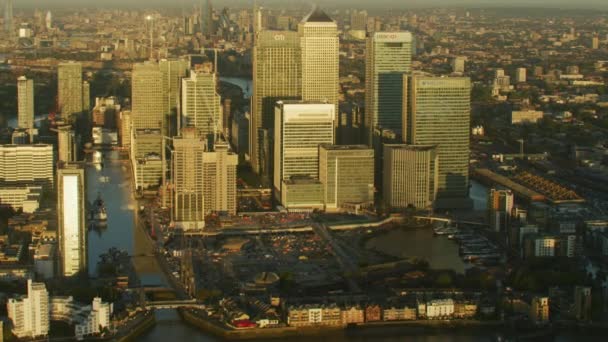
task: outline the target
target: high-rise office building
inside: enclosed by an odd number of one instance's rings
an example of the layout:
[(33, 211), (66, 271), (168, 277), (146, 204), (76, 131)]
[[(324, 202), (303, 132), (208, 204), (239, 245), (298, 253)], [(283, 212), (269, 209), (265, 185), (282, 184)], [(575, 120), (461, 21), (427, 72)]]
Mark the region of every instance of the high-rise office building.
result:
[(67, 164), (57, 170), (57, 192), (58, 242), (60, 274), (65, 277), (74, 276), (87, 270), (87, 231), (85, 211), (85, 171), (84, 169), (74, 165)]
[(410, 82), (404, 79), (404, 85), (408, 106), (404, 112), (403, 139), (407, 144), (416, 145), (436, 145), (439, 158), (439, 174), (437, 200), (437, 205), (441, 207), (450, 207), (462, 205), (471, 205), (468, 201), (469, 170), (470, 106), (470, 92), (471, 86), (469, 78), (412, 76)]
[(334, 144), (334, 132), (335, 108), (334, 104), (310, 103), (299, 101), (278, 101), (275, 108), (275, 124), (274, 133), (275, 137), (274, 150), (274, 180), (275, 198), (281, 199), (282, 183), (294, 176), (307, 176), (318, 180), (319, 166), (319, 144)]
[(134, 129), (163, 129), (165, 112), (165, 97), (163, 94), (163, 77), (158, 63), (146, 61), (148, 62), (134, 64), (132, 75), (132, 105), (131, 109), (132, 113), (132, 121)]
[(175, 221), (177, 226), (185, 230), (196, 230), (204, 228), (205, 213), (204, 200), (204, 175), (203, 162), (207, 144), (206, 140), (200, 136), (195, 128), (183, 128), (180, 136), (173, 139), (172, 169), (171, 167), (173, 187), (173, 221)]
[(201, 32), (205, 35), (210, 35), (214, 34), (213, 11), (212, 4), (210, 0), (205, 0), (206, 3), (204, 7), (201, 0)]
[(438, 171), (440, 163), (436, 147), (434, 146), (391, 144), (385, 144), (383, 154), (383, 196), (386, 207), (390, 209), (401, 209), (411, 207), (418, 209), (427, 209), (432, 208), (437, 193), (438, 177)]
[(19, 298), (12, 298), (7, 300), (7, 306), (8, 316), (12, 323), (12, 333), (18, 338), (33, 338), (47, 336), (50, 330), (49, 313), (49, 296), (44, 283), (33, 282), (30, 278), (27, 282), (27, 295)]
[(165, 135), (170, 136), (176, 136), (178, 128), (177, 121), (177, 113), (181, 83), (181, 79), (187, 75), (189, 65), (187, 60), (183, 59), (164, 59), (159, 61), (159, 67), (162, 75), (164, 108), (165, 120), (164, 124), (165, 130)]
[(222, 115), (221, 98), (217, 91), (217, 74), (208, 68), (202, 70), (192, 71), (190, 77), (182, 79), (182, 123), (181, 127), (195, 128), (201, 137), (207, 138), (222, 130), (223, 125), (222, 120)]
[(413, 39), (410, 32), (375, 32), (368, 38), (366, 46), (366, 109), (365, 114), (367, 143), (371, 145), (374, 130), (378, 128), (390, 130), (397, 134), (402, 134), (402, 121), (404, 98), (404, 76), (411, 72), (412, 45)]
[(83, 81), (82, 86), (82, 99), (83, 103), (82, 104), (83, 112), (88, 114), (90, 112), (91, 108), (90, 89), (90, 85), (88, 81)]
[(53, 169), (54, 161), (53, 145), (35, 144), (37, 145), (0, 145), (0, 184), (6, 185), (17, 184), (23, 184), (42, 185), (47, 191), (53, 189), (54, 185), (54, 174)]
[(135, 182), (135, 188), (141, 191), (158, 186), (163, 178), (165, 155), (164, 142), (166, 113), (165, 112), (168, 102), (165, 98), (165, 89), (163, 81), (163, 75), (159, 63), (148, 61), (133, 65), (132, 82), (131, 121), (131, 160)]
[(13, 24), (13, 0), (5, 0), (4, 5), (4, 31), (7, 33), (12, 34), (14, 29)]
[(274, 108), (277, 100), (297, 100), (301, 98), (302, 79), (301, 72), (301, 58), (300, 41), (296, 32), (282, 31), (261, 31), (257, 33), (253, 54), (253, 91), (251, 117), (249, 138), (250, 158), (253, 170), (260, 175), (264, 183), (270, 183), (272, 172), (272, 142), (268, 140), (274, 127)]
[(70, 125), (65, 125), (57, 128), (58, 153), (56, 161), (66, 163), (74, 162), (78, 160), (78, 148), (77, 137), (74, 131)]
[(136, 129), (133, 127), (131, 131), (131, 141), (130, 145), (131, 151), (130, 155), (135, 184), (135, 188), (141, 191), (150, 188), (157, 187), (161, 182), (165, 168), (163, 166), (163, 159), (162, 154), (165, 150), (165, 140), (160, 129)]
[(30, 129), (30, 130), (34, 128), (34, 83), (32, 79), (28, 79), (24, 76), (18, 78), (17, 88), (18, 92), (18, 128)]
[(237, 211), (237, 196), (236, 196), (238, 156), (230, 151), (229, 144), (224, 141), (216, 140), (213, 145), (213, 149), (203, 154), (203, 174), (204, 196), (204, 207), (206, 213), (227, 213), (231, 215), (235, 215)]
[(367, 27), (367, 18), (368, 14), (367, 11), (352, 10), (350, 20), (350, 30), (359, 31), (365, 31)]
[(338, 113), (339, 91), (339, 40), (337, 26), (336, 22), (329, 17), (326, 13), (316, 8), (300, 22), (298, 28), (301, 43), (302, 79), (302, 100), (318, 103), (328, 103), (334, 105), (334, 112)]
[(118, 128), (120, 146), (126, 149), (130, 149), (132, 137), (132, 124), (131, 119), (132, 121), (131, 111), (124, 110), (119, 113)]
[(83, 111), (84, 100), (83, 99), (83, 91), (82, 64), (75, 62), (68, 62), (58, 64), (58, 108), (63, 119), (68, 120), (72, 120), (74, 116), (80, 115)]
[(490, 222), (490, 226), (495, 232), (504, 231), (508, 228), (512, 214), (514, 203), (514, 196), (511, 190), (503, 190), (491, 189), (490, 192), (488, 202), (488, 210)]
[(364, 145), (336, 145), (322, 144), (319, 148), (319, 180), (323, 187), (325, 210), (328, 211), (343, 209), (348, 205), (359, 205), (368, 206), (374, 202), (374, 151)]

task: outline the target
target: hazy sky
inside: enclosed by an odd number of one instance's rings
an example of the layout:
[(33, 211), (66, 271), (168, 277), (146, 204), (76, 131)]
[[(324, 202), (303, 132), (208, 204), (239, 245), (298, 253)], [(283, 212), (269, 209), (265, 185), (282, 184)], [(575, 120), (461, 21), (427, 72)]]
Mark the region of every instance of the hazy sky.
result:
[[(372, 0), (317, 0), (258, 0), (258, 3), (277, 5), (282, 4), (286, 6), (297, 4), (317, 2), (322, 5), (335, 5), (364, 8), (379, 7), (400, 7), (398, 8), (437, 6), (455, 7), (466, 6), (479, 6), (506, 7), (519, 6), (565, 8), (595, 8), (608, 9), (608, 0), (580, 0), (576, 1), (568, 0)], [(104, 6), (102, 7), (125, 5), (142, 7), (143, 8), (153, 6), (173, 7), (188, 6), (195, 3), (200, 3), (200, 0), (41, 0), (13, 0), (15, 7), (55, 7), (68, 5), (75, 6)], [(213, 4), (218, 7), (230, 6), (236, 3), (245, 4), (251, 4), (253, 0), (212, 0)]]

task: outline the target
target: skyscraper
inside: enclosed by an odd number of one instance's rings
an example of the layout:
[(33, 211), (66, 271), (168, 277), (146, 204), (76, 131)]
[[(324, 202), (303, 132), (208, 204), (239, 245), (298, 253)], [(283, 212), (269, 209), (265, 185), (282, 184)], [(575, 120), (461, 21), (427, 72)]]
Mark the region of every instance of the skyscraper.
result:
[(165, 98), (163, 94), (163, 78), (158, 62), (147, 62), (134, 64), (132, 75), (132, 120), (134, 129), (163, 129), (165, 109)]
[(352, 10), (350, 20), (350, 30), (361, 31), (365, 31), (367, 27), (367, 18), (368, 14), (367, 11)]
[(34, 127), (34, 83), (32, 79), (28, 79), (24, 76), (18, 77), (18, 82), (17, 86), (18, 90), (18, 128), (33, 129)]
[(278, 101), (275, 108), (275, 119), (274, 168), (274, 186), (276, 199), (281, 197), (282, 182), (294, 176), (307, 176), (317, 180), (319, 175), (319, 144), (334, 144), (334, 131), (335, 109), (334, 104), (311, 103), (300, 101)]
[(165, 130), (165, 135), (170, 136), (176, 136), (178, 127), (177, 122), (177, 110), (178, 106), (181, 82), (181, 79), (187, 75), (188, 69), (188, 64), (187, 60), (179, 59), (164, 59), (159, 62), (159, 67), (162, 74), (164, 108), (165, 120), (164, 124)]
[(227, 213), (235, 216), (237, 210), (237, 193), (236, 189), (237, 183), (237, 174), (238, 156), (230, 151), (229, 144), (224, 141), (214, 141), (213, 150), (203, 153), (203, 171), (204, 203), (205, 213)]
[(367, 143), (371, 145), (374, 129), (388, 129), (397, 134), (402, 134), (403, 96), (404, 75), (411, 73), (412, 45), (413, 39), (410, 32), (375, 32), (367, 39), (366, 50), (366, 109), (365, 114)]
[(84, 102), (83, 97), (83, 90), (82, 67), (81, 63), (71, 62), (61, 63), (58, 66), (58, 108), (63, 119), (71, 121), (74, 115), (79, 116), (83, 111), (83, 106)]
[(319, 146), (319, 179), (324, 189), (323, 193), (324, 195), (325, 211), (330, 211), (343, 209), (348, 205), (369, 205), (374, 203), (374, 151), (363, 145), (335, 145), (323, 144)]
[(135, 188), (139, 190), (144, 190), (150, 188), (157, 187), (161, 182), (165, 168), (163, 166), (163, 154), (165, 150), (165, 141), (160, 129), (138, 129), (132, 128), (131, 153), (130, 152), (131, 161), (135, 183)]
[(172, 171), (173, 193), (173, 218), (177, 226), (185, 230), (194, 230), (204, 228), (205, 213), (204, 198), (204, 176), (203, 161), (206, 148), (206, 141), (200, 136), (195, 128), (183, 128), (180, 136), (173, 139)]
[(298, 29), (298, 33), (300, 37), (302, 66), (302, 100), (318, 103), (328, 103), (334, 105), (334, 112), (338, 113), (339, 91), (339, 40), (336, 22), (331, 19), (328, 15), (318, 8), (314, 8), (312, 12), (303, 19), (299, 24)]
[(57, 170), (57, 195), (58, 239), (60, 266), (60, 274), (66, 277), (73, 276), (87, 269), (87, 232), (85, 212), (85, 170), (77, 166), (68, 164)]
[(201, 32), (205, 35), (213, 35), (213, 9), (212, 4), (210, 0), (205, 0), (205, 4), (204, 8), (201, 0)]
[(78, 160), (77, 136), (76, 136), (74, 131), (70, 125), (65, 125), (57, 128), (58, 153), (57, 158), (57, 162), (69, 163), (74, 162)]
[(436, 145), (439, 158), (437, 205), (441, 207), (451, 207), (471, 204), (465, 200), (468, 196), (469, 172), (470, 98), (470, 78), (413, 76), (410, 82), (404, 80), (404, 96), (408, 102), (407, 110), (404, 110), (403, 139), (407, 144), (418, 145)]
[(250, 159), (254, 171), (261, 176), (264, 183), (270, 183), (272, 174), (272, 142), (268, 141), (274, 126), (274, 107), (277, 100), (297, 100), (301, 98), (302, 81), (301, 76), (301, 54), (299, 37), (296, 32), (284, 31), (261, 31), (257, 33), (253, 54), (253, 91), (250, 130)]
[(182, 127), (187, 127), (196, 128), (200, 136), (206, 138), (222, 130), (223, 125), (222, 120), (222, 115), (221, 98), (217, 91), (217, 74), (208, 68), (202, 70), (192, 71), (190, 77), (182, 79), (182, 119)]
[(383, 155), (383, 196), (386, 207), (390, 209), (401, 209), (411, 207), (419, 209), (428, 209), (432, 207), (437, 193), (439, 160), (435, 146), (421, 146), (397, 144), (385, 144)]
[(7, 33), (12, 34), (13, 30), (13, 0), (5, 0), (4, 13), (4, 31)]
[(7, 308), (8, 316), (11, 321), (13, 326), (12, 333), (19, 338), (30, 338), (46, 336), (50, 330), (49, 315), (49, 296), (44, 283), (37, 283), (28, 278), (27, 283), (27, 295), (20, 298), (12, 298), (7, 300)]

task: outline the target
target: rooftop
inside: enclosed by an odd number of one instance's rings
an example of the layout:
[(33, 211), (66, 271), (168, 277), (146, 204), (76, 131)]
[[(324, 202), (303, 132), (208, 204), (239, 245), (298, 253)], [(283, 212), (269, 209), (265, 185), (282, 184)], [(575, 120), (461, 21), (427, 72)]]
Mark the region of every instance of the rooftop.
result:
[(303, 20), (303, 22), (326, 22), (330, 23), (334, 21), (322, 10), (316, 6), (315, 7)]

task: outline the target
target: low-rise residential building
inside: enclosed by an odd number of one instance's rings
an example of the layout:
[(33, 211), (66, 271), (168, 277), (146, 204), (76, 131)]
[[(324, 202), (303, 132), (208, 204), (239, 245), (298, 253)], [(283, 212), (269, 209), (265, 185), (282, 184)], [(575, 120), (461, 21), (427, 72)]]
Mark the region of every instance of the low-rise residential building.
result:
[(388, 308), (383, 309), (383, 321), (394, 321), (413, 320), (417, 320), (417, 312), (415, 307), (400, 306), (396, 307), (395, 306)]
[(511, 116), (511, 124), (536, 123), (543, 118), (544, 114), (542, 111), (528, 110), (521, 110), (519, 111), (512, 111)]
[(466, 318), (470, 318), (474, 317), (477, 313), (478, 307), (476, 303), (468, 302), (456, 302), (454, 305), (454, 317), (462, 319)]
[(369, 304), (365, 309), (365, 321), (368, 322), (381, 321), (382, 319), (382, 309), (380, 305), (374, 304)]
[(329, 326), (340, 326), (342, 322), (341, 312), (340, 308), (334, 305), (328, 306), (319, 306), (305, 305), (307, 306), (294, 307), (290, 307), (288, 311), (288, 325), (296, 327), (320, 325)]
[(341, 315), (342, 325), (354, 324), (365, 323), (365, 312), (361, 307), (357, 306), (351, 306), (342, 310)]
[(534, 297), (530, 306), (530, 312), (529, 316), (532, 321), (537, 324), (546, 324), (549, 320), (549, 297)]
[(435, 300), (427, 301), (426, 306), (426, 311), (425, 316), (429, 319), (442, 319), (451, 318), (454, 314), (454, 301), (451, 299), (437, 299)]

